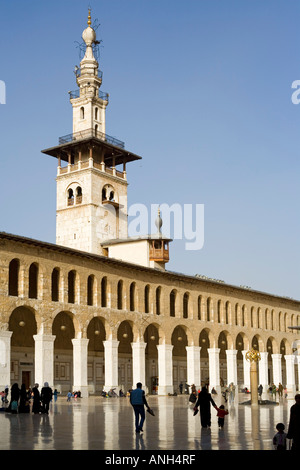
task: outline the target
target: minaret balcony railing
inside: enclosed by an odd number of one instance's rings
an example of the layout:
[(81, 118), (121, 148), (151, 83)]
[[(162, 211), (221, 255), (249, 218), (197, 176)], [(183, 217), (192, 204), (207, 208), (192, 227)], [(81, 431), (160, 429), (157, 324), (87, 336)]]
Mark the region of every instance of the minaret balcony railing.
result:
[[(75, 99), (80, 98), (80, 91), (78, 88), (77, 90), (71, 91), (68, 92), (70, 96), (70, 99)], [(98, 96), (98, 97), (104, 101), (109, 101), (109, 94), (105, 92), (104, 92), (99, 89)]]
[(64, 144), (84, 139), (91, 137), (94, 137), (120, 148), (124, 149), (125, 147), (125, 143), (96, 129), (88, 129), (81, 131), (63, 136), (59, 138), (59, 145)]

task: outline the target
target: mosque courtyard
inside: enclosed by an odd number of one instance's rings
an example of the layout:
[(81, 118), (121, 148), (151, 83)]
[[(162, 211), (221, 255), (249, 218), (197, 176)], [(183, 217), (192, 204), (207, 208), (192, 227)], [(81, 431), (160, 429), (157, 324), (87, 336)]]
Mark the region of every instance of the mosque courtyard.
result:
[[(51, 402), (49, 415), (13, 414), (2, 411), (0, 415), (0, 450), (90, 450), (111, 451), (134, 451), (139, 450), (152, 451), (186, 451), (189, 455), (201, 450), (273, 450), (272, 439), (276, 431), (276, 424), (280, 422), (284, 423), (287, 431), (289, 420), (289, 411), (294, 402), (294, 396), (277, 399), (277, 404), (260, 405), (256, 407), (245, 404), (249, 397), (240, 393), (235, 399), (234, 403), (225, 403), (229, 413), (226, 417), (224, 428), (219, 430), (215, 409), (211, 408), (212, 422), (210, 428), (201, 429), (199, 414), (193, 417), (193, 407), (188, 400), (188, 395), (168, 396), (150, 396), (146, 398), (155, 415), (146, 414), (143, 434), (136, 435), (135, 431), (133, 411), (128, 398), (107, 398), (90, 396), (89, 398), (73, 398), (68, 402), (66, 396), (59, 396), (56, 402)], [(221, 398), (214, 396), (217, 405), (221, 405)]]

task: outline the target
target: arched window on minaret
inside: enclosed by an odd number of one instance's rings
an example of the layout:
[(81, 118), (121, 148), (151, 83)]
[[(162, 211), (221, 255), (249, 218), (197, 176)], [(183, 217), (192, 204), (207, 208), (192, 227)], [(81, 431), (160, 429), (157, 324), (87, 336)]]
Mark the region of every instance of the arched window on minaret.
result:
[(84, 119), (84, 113), (85, 115), (84, 111), (84, 107), (81, 107), (80, 110), (80, 119)]
[(95, 120), (98, 120), (98, 107), (96, 107), (95, 110)]
[(76, 204), (81, 204), (82, 202), (82, 189), (79, 185), (76, 189)]
[(74, 194), (73, 189), (70, 188), (68, 191), (68, 206), (74, 205)]

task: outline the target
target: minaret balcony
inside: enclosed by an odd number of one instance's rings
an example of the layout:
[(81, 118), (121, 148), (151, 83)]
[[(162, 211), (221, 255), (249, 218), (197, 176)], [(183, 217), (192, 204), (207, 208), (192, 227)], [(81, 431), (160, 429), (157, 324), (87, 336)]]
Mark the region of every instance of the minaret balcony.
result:
[(95, 137), (103, 141), (123, 149), (125, 148), (125, 143), (96, 129), (91, 128), (85, 130), (63, 136), (59, 138), (59, 145), (64, 144), (79, 140), (86, 139), (90, 137)]
[[(109, 94), (99, 89), (98, 92), (98, 97), (104, 101), (110, 102), (109, 101)], [(79, 88), (78, 90), (70, 91), (68, 92), (70, 97), (70, 100), (75, 99), (77, 99), (81, 97)]]
[(169, 244), (162, 240), (154, 240), (150, 245), (149, 253), (149, 257), (150, 261), (163, 262), (168, 262), (169, 260)]

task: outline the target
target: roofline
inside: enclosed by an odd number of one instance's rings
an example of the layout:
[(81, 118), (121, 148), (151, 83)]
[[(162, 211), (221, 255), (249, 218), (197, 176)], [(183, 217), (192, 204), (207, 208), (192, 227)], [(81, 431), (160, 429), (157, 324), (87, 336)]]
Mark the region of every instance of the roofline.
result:
[(185, 274), (167, 270), (163, 271), (159, 269), (147, 267), (124, 261), (106, 257), (106, 256), (94, 254), (59, 245), (22, 236), (4, 232), (0, 232), (0, 239), (5, 239), (27, 244), (39, 246), (48, 249), (93, 260), (99, 260), (112, 265), (122, 266), (131, 269), (135, 269), (141, 271), (168, 277), (174, 277), (178, 279), (190, 281), (194, 283), (207, 284), (213, 285), (215, 287), (222, 287), (234, 289), (248, 294), (250, 293), (281, 300), (288, 303), (293, 303), (300, 306), (300, 300), (296, 300), (292, 298), (269, 293), (248, 288), (246, 289), (242, 287), (222, 282), (215, 281), (211, 279), (204, 279), (200, 277)]
[(109, 239), (102, 242), (101, 243), (102, 246), (108, 246), (126, 243), (130, 243), (149, 240), (147, 241), (156, 240), (166, 241), (170, 242), (173, 241), (172, 239), (165, 237), (162, 235), (157, 235), (153, 234), (155, 235), (149, 235), (132, 237), (128, 238), (118, 239)]

